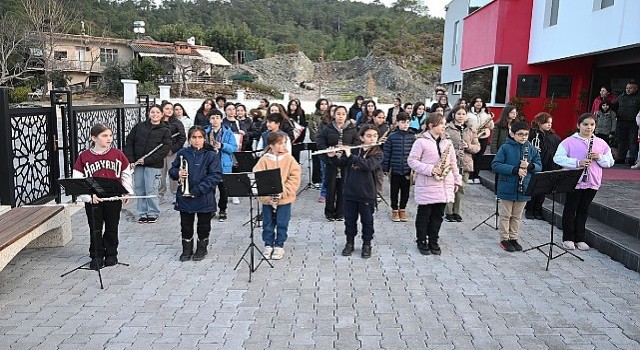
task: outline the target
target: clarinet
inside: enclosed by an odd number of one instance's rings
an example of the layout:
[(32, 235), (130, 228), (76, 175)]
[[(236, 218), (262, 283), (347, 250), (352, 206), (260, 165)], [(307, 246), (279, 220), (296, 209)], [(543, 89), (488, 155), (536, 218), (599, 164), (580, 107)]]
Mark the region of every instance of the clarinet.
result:
[[(524, 193), (524, 182), (526, 175), (524, 176), (520, 176), (519, 182), (518, 185), (518, 190), (519, 192)], [(529, 149), (529, 148), (528, 144), (525, 144), (524, 152), (521, 160), (524, 161), (528, 161)]]
[[(591, 136), (589, 140), (589, 142), (587, 154), (587, 158), (591, 161), (591, 156), (594, 140), (594, 136)], [(588, 173), (589, 165), (588, 165), (584, 168), (581, 181), (583, 182), (587, 182), (589, 181), (589, 177)]]

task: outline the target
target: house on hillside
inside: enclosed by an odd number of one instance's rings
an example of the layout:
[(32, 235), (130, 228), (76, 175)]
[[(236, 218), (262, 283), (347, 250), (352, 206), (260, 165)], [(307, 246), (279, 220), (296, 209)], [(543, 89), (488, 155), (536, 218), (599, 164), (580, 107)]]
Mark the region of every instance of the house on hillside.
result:
[(529, 122), (537, 112), (550, 111), (554, 117), (554, 127), (561, 137), (574, 129), (577, 115), (587, 111), (603, 85), (610, 85), (616, 94), (620, 94), (629, 80), (640, 80), (640, 22), (636, 19), (640, 11), (640, 0), (453, 0), (448, 4), (446, 16), (441, 82), (448, 87), (453, 101), (461, 96), (469, 99), (476, 95), (483, 96), (496, 114), (508, 102), (517, 99), (526, 104), (523, 109)]

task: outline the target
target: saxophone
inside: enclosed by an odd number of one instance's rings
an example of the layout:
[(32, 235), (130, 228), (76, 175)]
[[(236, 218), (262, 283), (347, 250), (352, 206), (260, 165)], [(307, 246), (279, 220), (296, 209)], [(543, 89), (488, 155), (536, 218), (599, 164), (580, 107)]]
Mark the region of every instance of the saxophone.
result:
[(449, 162), (449, 155), (452, 145), (451, 141), (448, 146), (445, 150), (446, 151), (442, 152), (441, 157), (439, 161), (436, 165), (436, 168), (441, 170), (440, 175), (434, 174), (433, 176), (435, 180), (440, 181), (444, 180), (449, 173), (452, 169), (452, 167)]
[(487, 136), (490, 131), (487, 127), (489, 124), (493, 119), (489, 113), (488, 116), (488, 117), (483, 124), (479, 125), (477, 129), (478, 131), (478, 135), (477, 135), (479, 139), (484, 137)]

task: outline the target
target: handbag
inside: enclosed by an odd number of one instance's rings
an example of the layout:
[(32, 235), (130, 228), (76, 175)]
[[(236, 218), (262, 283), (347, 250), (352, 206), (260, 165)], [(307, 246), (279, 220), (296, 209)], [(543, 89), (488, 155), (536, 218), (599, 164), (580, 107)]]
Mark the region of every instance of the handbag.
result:
[(291, 120), (291, 121), (293, 125), (293, 130), (294, 140), (292, 140), (292, 144), (296, 142), (300, 137), (304, 131), (305, 129), (305, 127), (301, 125), (297, 122), (295, 120)]

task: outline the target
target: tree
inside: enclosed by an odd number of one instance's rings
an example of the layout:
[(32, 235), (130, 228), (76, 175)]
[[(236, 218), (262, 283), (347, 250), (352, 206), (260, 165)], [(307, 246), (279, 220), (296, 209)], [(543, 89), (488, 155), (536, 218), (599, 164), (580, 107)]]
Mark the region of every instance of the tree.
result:
[(28, 34), (26, 29), (22, 22), (14, 16), (6, 13), (0, 16), (0, 85), (4, 85), (8, 82), (15, 79), (22, 80), (28, 79), (24, 74), (28, 72), (30, 63), (35, 59), (34, 55), (28, 49)]

